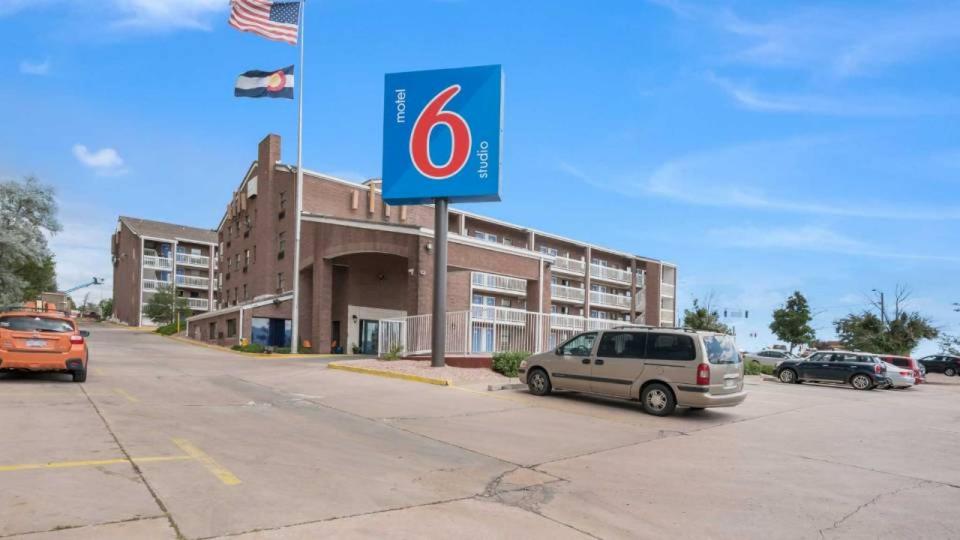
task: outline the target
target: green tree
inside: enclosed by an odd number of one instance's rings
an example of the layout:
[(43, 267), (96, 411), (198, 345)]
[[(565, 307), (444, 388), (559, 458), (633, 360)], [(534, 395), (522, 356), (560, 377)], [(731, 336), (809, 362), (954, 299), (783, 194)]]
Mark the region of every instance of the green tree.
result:
[(30, 260), (24, 262), (17, 266), (14, 272), (24, 283), (21, 295), (23, 300), (29, 300), (37, 298), (42, 292), (54, 292), (57, 290), (55, 261), (51, 253), (47, 252), (40, 261)]
[(730, 334), (731, 330), (728, 326), (721, 322), (719, 318), (719, 313), (711, 308), (711, 299), (707, 298), (705, 306), (701, 306), (698, 299), (693, 299), (693, 309), (685, 309), (683, 319), (682, 327), (698, 330), (710, 331)]
[(788, 343), (792, 352), (797, 345), (809, 343), (816, 339), (815, 332), (810, 325), (812, 318), (808, 301), (799, 291), (795, 291), (787, 300), (784, 306), (773, 311), (773, 320), (769, 326), (770, 330), (782, 341)]
[(960, 354), (960, 336), (946, 335), (942, 335), (940, 341), (940, 348), (942, 353), (956, 356)]
[(52, 187), (43, 185), (34, 177), (28, 177), (23, 181), (0, 181), (0, 304), (15, 303), (24, 300), (24, 289), (30, 284), (18, 273), (18, 269), (31, 262), (42, 267), (44, 263), (44, 259), (49, 253), (44, 233), (53, 234), (60, 231), (61, 227), (56, 218), (57, 208)]
[(144, 314), (156, 323), (163, 325), (169, 324), (175, 322), (174, 310), (176, 310), (176, 314), (181, 321), (192, 315), (187, 298), (174, 296), (174, 287), (167, 285), (160, 287), (149, 299), (144, 309)]
[(107, 318), (111, 317), (113, 313), (114, 301), (111, 297), (108, 299), (104, 299), (99, 302), (100, 313), (103, 318)]
[(911, 312), (906, 311), (904, 306), (911, 293), (905, 288), (898, 286), (895, 297), (893, 315), (889, 315), (884, 304), (877, 304), (878, 314), (868, 310), (858, 314), (851, 314), (834, 322), (835, 329), (842, 344), (848, 348), (870, 352), (900, 355), (909, 355), (922, 339), (936, 339), (940, 332), (931, 324), (930, 320), (915, 311)]

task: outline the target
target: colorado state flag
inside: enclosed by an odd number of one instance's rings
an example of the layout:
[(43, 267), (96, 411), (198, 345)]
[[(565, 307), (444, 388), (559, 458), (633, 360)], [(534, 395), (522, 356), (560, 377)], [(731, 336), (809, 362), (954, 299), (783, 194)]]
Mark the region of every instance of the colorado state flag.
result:
[(235, 87), (235, 97), (265, 97), (294, 99), (294, 66), (292, 65), (272, 72), (255, 70), (243, 73), (238, 77)]

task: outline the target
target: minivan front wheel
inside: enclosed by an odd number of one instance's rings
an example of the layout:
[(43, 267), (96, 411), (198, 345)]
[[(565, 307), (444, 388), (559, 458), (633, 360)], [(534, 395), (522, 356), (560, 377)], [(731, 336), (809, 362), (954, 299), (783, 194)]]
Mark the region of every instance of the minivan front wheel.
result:
[(652, 415), (659, 416), (666, 416), (672, 414), (676, 407), (676, 401), (671, 390), (665, 385), (659, 383), (655, 383), (645, 387), (641, 394), (641, 402), (645, 412)]
[(872, 389), (873, 385), (873, 381), (867, 376), (862, 374), (858, 374), (853, 376), (850, 382), (853, 387), (858, 390), (867, 390)]
[(528, 376), (528, 386), (531, 393), (538, 396), (544, 396), (550, 394), (552, 390), (552, 386), (549, 377), (543, 369), (534, 369)]

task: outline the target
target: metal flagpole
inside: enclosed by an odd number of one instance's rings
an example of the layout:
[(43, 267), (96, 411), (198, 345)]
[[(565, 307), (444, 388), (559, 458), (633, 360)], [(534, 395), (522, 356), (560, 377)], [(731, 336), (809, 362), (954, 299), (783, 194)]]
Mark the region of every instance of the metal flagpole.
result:
[(291, 352), (295, 354), (299, 352), (299, 274), (303, 177), (302, 150), (304, 79), (304, 66), (305, 8), (306, 0), (301, 0), (299, 14), (299, 73), (295, 78), (298, 90), (297, 159), (295, 218), (293, 270), (293, 290)]

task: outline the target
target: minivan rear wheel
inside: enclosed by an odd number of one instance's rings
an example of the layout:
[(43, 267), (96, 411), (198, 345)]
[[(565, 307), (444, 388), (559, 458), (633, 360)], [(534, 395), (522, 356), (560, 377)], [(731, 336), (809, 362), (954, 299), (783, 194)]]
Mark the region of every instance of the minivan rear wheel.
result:
[(546, 372), (542, 369), (537, 368), (528, 375), (528, 386), (531, 393), (538, 396), (544, 396), (550, 394), (552, 390), (552, 385)]
[(676, 407), (676, 401), (670, 388), (660, 383), (653, 383), (643, 389), (641, 396), (641, 402), (645, 412), (652, 415), (659, 416), (666, 416), (672, 414)]

